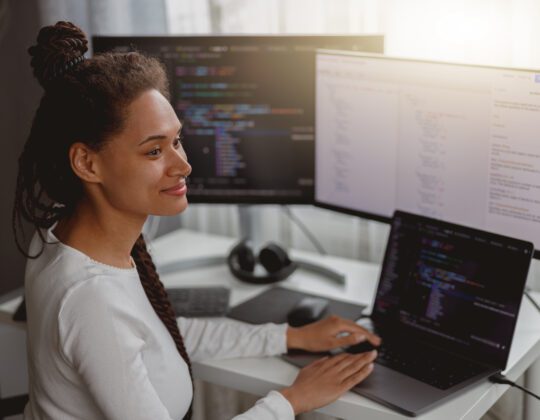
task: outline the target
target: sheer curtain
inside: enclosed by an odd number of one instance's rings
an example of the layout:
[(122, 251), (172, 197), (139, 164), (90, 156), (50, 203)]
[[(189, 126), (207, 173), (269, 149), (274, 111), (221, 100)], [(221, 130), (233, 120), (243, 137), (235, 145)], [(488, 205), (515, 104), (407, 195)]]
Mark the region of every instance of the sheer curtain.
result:
[[(250, 34), (294, 33), (299, 34), (350, 33), (380, 33), (385, 35), (386, 54), (425, 59), (454, 61), (475, 64), (540, 68), (540, 50), (536, 47), (540, 34), (540, 2), (536, 0), (332, 0), (211, 0), (194, 2), (189, 0), (166, 0), (168, 27), (171, 34), (203, 33)], [(291, 206), (292, 210), (312, 231), (331, 254), (375, 262), (381, 261), (388, 232), (386, 225), (307, 206)], [(195, 205), (188, 209), (181, 217), (182, 226), (198, 230), (233, 236), (238, 234), (235, 206), (215, 206)], [(267, 206), (263, 209), (265, 221), (265, 236), (286, 246), (313, 250), (312, 246), (277, 206)], [(537, 418), (538, 408), (530, 399), (524, 411), (520, 393), (509, 391), (497, 409), (487, 414), (486, 418), (521, 419), (527, 414), (527, 418)], [(540, 270), (537, 262), (533, 261), (529, 284), (540, 289)], [(527, 385), (540, 390), (540, 368), (534, 366)]]
[(140, 0), (116, 0), (112, 1), (102, 0), (41, 0), (39, 4), (40, 18), (43, 25), (53, 24), (57, 21), (69, 19), (82, 28), (89, 36), (96, 35), (146, 35), (151, 34), (156, 35), (168, 33), (165, 0), (154, 0), (150, 1)]

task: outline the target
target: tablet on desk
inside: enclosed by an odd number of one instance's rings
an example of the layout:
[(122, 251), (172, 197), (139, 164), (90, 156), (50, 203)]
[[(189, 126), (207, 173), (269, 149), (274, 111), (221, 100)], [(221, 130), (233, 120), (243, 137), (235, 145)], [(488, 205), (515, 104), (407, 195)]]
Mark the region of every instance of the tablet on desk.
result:
[[(274, 287), (251, 299), (236, 306), (231, 308), (227, 317), (252, 324), (260, 324), (272, 322), (278, 324), (283, 323), (287, 323), (287, 315), (291, 310), (302, 299), (306, 297), (320, 298), (321, 296), (293, 290), (281, 287)], [(365, 305), (325, 298), (328, 300), (327, 315), (337, 315), (347, 319), (356, 320), (360, 318), (365, 307)]]

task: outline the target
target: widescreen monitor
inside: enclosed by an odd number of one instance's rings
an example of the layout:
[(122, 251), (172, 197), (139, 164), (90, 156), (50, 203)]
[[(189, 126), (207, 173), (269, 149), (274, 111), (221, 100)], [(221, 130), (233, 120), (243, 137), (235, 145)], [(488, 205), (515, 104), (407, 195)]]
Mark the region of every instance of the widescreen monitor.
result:
[(320, 206), (386, 221), (399, 209), (533, 242), (537, 251), (540, 246), (540, 71), (423, 61), (357, 53), (318, 51), (316, 61), (316, 133), (315, 203)]
[(384, 39), (382, 35), (343, 36), (339, 35), (311, 36), (281, 35), (277, 36), (185, 36), (163, 37), (93, 37), (93, 52), (138, 50), (158, 57), (166, 65), (169, 75), (173, 106), (183, 123), (184, 146), (193, 170), (189, 180), (188, 197), (191, 203), (239, 203), (312, 204), (314, 197), (315, 82), (315, 48), (326, 48), (374, 52), (383, 52)]

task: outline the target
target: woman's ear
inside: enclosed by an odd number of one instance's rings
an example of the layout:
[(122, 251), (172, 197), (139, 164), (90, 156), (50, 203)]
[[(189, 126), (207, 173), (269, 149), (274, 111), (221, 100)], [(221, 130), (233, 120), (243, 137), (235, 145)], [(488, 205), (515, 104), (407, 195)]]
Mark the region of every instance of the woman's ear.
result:
[(70, 164), (75, 174), (84, 181), (92, 183), (97, 183), (101, 181), (97, 163), (97, 153), (81, 142), (76, 142), (70, 146), (69, 153)]

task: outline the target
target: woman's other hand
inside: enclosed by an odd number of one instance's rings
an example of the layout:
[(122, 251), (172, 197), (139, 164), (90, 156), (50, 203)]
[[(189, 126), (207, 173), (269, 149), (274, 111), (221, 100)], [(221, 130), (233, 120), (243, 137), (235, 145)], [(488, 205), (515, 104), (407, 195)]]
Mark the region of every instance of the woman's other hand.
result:
[(299, 373), (292, 386), (280, 391), (291, 404), (296, 415), (324, 406), (334, 401), (353, 387), (364, 380), (373, 370), (373, 361), (378, 353), (375, 351), (359, 354), (342, 353), (336, 356), (322, 358), (303, 368)]
[(350, 320), (348, 320), (334, 315), (299, 328), (289, 327), (287, 331), (287, 347), (290, 349), (300, 349), (315, 352), (325, 351), (340, 347), (347, 347), (358, 343), (367, 340), (375, 347), (380, 346), (381, 340), (379, 337)]

